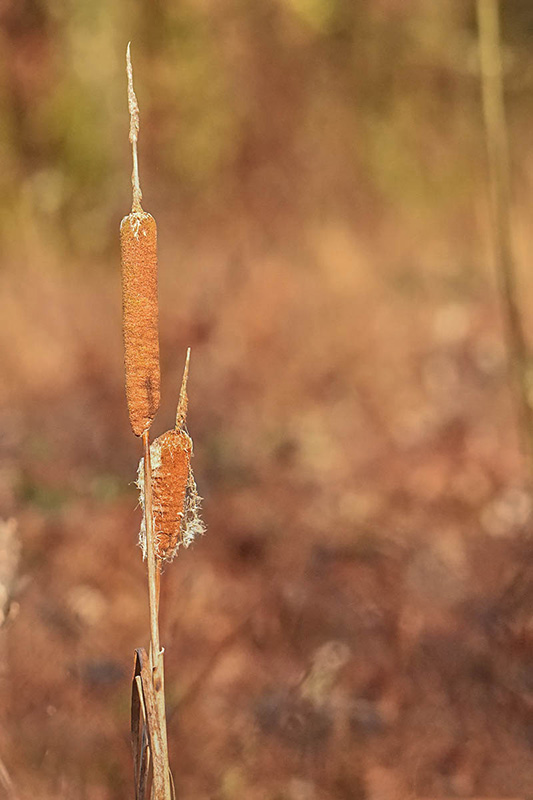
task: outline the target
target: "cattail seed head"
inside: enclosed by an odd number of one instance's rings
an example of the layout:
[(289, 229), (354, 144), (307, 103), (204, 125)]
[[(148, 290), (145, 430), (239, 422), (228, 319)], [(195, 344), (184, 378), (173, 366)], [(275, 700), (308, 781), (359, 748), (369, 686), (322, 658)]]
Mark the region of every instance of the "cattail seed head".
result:
[[(159, 561), (172, 561), (181, 545), (188, 547), (196, 537), (205, 533), (205, 527), (200, 517), (200, 500), (190, 462), (193, 451), (193, 443), (185, 428), (187, 407), (187, 383), (189, 370), (190, 347), (187, 354), (177, 409), (175, 428), (159, 436), (150, 446), (150, 452), (153, 526), (155, 542), (155, 554)], [(140, 491), (140, 502), (144, 511), (144, 457), (139, 464), (137, 485)], [(145, 521), (144, 513), (139, 539), (145, 557), (147, 547)]]
[[(190, 463), (192, 452), (192, 440), (185, 431), (176, 429), (165, 432), (150, 445), (150, 454), (152, 473), (152, 505), (156, 556), (162, 561), (172, 561), (180, 545), (188, 547), (197, 535), (203, 534), (205, 529), (199, 517), (199, 508), (201, 499), (198, 495)], [(141, 505), (144, 505), (144, 459), (140, 459), (137, 484), (141, 494)], [(143, 522), (140, 533), (140, 543), (144, 553), (146, 548), (146, 533)]]
[(141, 210), (132, 212), (122, 220), (120, 230), (122, 277), (123, 326), (125, 354), (126, 393), (130, 422), (135, 435), (140, 436), (148, 429), (158, 409), (160, 401), (160, 381), (157, 280), (157, 232), (155, 220), (151, 215)]

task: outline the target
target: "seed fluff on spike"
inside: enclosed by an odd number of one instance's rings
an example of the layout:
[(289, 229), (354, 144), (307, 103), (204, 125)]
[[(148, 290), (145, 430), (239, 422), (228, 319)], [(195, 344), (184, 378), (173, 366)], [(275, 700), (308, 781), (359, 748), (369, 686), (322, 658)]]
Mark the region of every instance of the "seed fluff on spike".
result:
[[(190, 347), (187, 354), (177, 410), (175, 428), (162, 434), (150, 446), (152, 474), (153, 510), (156, 555), (162, 561), (172, 561), (181, 545), (188, 547), (196, 537), (205, 533), (205, 527), (200, 517), (201, 496), (199, 497), (190, 462), (193, 451), (193, 442), (186, 430), (187, 388), (190, 354)], [(144, 458), (139, 463), (137, 484), (140, 491), (140, 503), (144, 509)], [(143, 521), (138, 541), (146, 557), (146, 532)]]

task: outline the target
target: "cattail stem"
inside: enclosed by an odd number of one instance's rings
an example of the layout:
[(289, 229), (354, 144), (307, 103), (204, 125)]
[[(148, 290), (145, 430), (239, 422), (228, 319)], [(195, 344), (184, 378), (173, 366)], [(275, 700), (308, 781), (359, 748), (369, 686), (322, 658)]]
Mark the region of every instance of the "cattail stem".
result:
[(508, 136), (505, 112), (500, 37), (499, 10), (499, 0), (477, 0), (477, 8), (482, 95), (489, 173), (496, 266), (505, 321), (509, 369), (514, 384), (520, 435), (528, 464), (530, 481), (533, 477), (533, 412), (530, 400), (530, 383), (528, 350), (518, 302), (516, 273), (512, 250), (511, 219), (511, 189)]
[(133, 168), (132, 175), (132, 184), (133, 194), (132, 211), (142, 211), (141, 201), (142, 197), (139, 175), (137, 145), (140, 122), (139, 109), (137, 100), (133, 85), (133, 73), (130, 50), (130, 44), (128, 42), (126, 60), (128, 84), (128, 104), (130, 116), (130, 126), (129, 137), (132, 147)]
[(154, 799), (171, 800), (171, 791), (166, 723), (166, 715), (164, 689), (164, 671), (163, 652), (160, 647), (158, 614), (159, 610), (159, 566), (156, 561), (152, 503), (152, 478), (149, 437), (149, 432), (147, 429), (142, 435), (144, 454), (144, 507), (148, 577), (150, 627), (150, 660), (157, 712), (157, 723), (154, 730), (150, 731), (153, 765), (153, 787)]
[(158, 616), (157, 579), (157, 573), (154, 541), (152, 500), (152, 476), (149, 437), (148, 429), (142, 436), (144, 455), (144, 502), (145, 524), (147, 543), (147, 556), (150, 614), (150, 624), (152, 656), (160, 651)]

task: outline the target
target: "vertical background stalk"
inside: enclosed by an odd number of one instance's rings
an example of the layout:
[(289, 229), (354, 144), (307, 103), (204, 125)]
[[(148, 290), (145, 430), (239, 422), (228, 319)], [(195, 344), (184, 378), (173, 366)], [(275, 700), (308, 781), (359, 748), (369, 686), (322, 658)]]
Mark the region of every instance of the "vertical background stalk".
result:
[(477, 8), (482, 99), (489, 173), (492, 221), (496, 268), (502, 305), (505, 317), (505, 324), (509, 370), (515, 399), (519, 433), (527, 462), (530, 481), (533, 477), (533, 415), (529, 396), (530, 390), (528, 352), (517, 296), (517, 279), (512, 250), (511, 199), (511, 187), (508, 134), (505, 113), (499, 14), (499, 0), (477, 0)]

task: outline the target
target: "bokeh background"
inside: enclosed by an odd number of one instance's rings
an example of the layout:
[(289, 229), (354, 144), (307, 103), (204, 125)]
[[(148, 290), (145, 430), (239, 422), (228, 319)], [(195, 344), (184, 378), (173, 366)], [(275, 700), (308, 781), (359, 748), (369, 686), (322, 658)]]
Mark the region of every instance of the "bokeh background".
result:
[[(390, 800), (411, 797), (533, 797), (533, 610), (531, 501), (509, 385), (491, 233), (474, 7), (472, 0), (113, 0), (4, 0), (0, 1), (0, 494), (3, 624), (0, 637), (0, 796), (10, 797), (6, 770), (19, 798), (111, 800), (133, 796), (128, 712), (134, 648), (147, 644), (146, 574), (136, 542), (140, 516), (134, 482), (140, 447), (129, 428), (123, 388), (118, 226), (132, 204), (124, 48), (130, 38), (141, 114), (140, 160), (145, 205), (159, 223), (162, 405), (152, 429), (155, 435), (171, 427), (187, 345), (192, 347), (189, 424), (208, 534), (167, 569), (163, 579), (162, 630), (166, 661), (171, 760), (179, 797), (185, 800)], [(526, 329), (533, 317), (532, 226), (533, 7), (529, 0), (502, 2), (506, 95), (512, 156), (514, 248)]]

